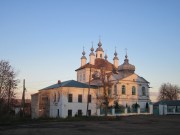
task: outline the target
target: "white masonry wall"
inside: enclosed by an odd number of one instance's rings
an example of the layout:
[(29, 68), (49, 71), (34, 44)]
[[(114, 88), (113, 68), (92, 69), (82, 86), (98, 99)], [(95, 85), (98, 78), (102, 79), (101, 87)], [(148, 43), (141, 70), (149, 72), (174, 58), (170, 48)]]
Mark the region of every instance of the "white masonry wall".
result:
[(40, 117), (39, 116), (39, 94), (37, 93), (32, 95), (31, 96), (31, 115), (32, 119)]
[[(82, 115), (86, 115), (87, 106), (87, 102), (88, 88), (84, 88), (66, 87), (62, 87), (60, 91), (60, 88), (52, 90), (50, 100), (50, 117), (57, 118), (55, 117), (59, 117), (66, 118), (68, 115), (68, 110), (72, 110), (72, 116), (76, 116), (74, 115), (77, 114), (78, 110), (82, 110)], [(89, 110), (91, 110), (91, 115), (96, 115), (96, 93), (95, 89), (90, 89), (90, 94), (92, 98), (91, 99), (91, 103), (89, 103)], [(55, 98), (54, 94), (59, 92), (60, 94), (59, 101), (58, 99), (55, 103), (54, 96)], [(70, 104), (68, 101), (68, 94), (72, 94), (73, 96), (73, 100)], [(79, 103), (78, 100), (78, 95), (81, 94), (82, 96), (82, 103)], [(58, 113), (58, 108), (59, 110), (59, 116)], [(57, 99), (57, 96), (56, 97)]]

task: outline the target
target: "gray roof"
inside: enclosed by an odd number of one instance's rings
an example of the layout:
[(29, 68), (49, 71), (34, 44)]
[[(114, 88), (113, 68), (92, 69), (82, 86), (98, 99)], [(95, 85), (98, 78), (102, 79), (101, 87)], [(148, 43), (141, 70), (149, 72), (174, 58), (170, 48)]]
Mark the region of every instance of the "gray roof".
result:
[(152, 105), (156, 106), (160, 104), (166, 104), (168, 106), (180, 106), (180, 100), (171, 100), (173, 101), (167, 100), (164, 100), (157, 102)]
[[(89, 88), (89, 85), (79, 82), (78, 82), (74, 80), (68, 80), (70, 81), (66, 81), (59, 83), (57, 83), (42, 89), (40, 90), (45, 90), (57, 88), (62, 87), (70, 87), (85, 88)], [(91, 86), (91, 88), (96, 88), (93, 86)]]

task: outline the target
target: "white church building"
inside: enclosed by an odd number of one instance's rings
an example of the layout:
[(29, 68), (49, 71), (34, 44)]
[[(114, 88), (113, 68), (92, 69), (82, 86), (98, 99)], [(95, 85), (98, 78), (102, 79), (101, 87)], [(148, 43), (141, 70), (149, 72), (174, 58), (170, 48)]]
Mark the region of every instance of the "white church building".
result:
[[(60, 117), (64, 118), (72, 116), (90, 115), (97, 116), (103, 116), (103, 101), (103, 97), (105, 93), (109, 99), (109, 107), (111, 111), (108, 111), (108, 115), (114, 116), (115, 115), (131, 115), (144, 113), (145, 114), (152, 114), (152, 107), (149, 95), (149, 87), (150, 83), (146, 80), (135, 73), (135, 66), (129, 63), (128, 57), (126, 52), (125, 58), (123, 63), (119, 64), (119, 59), (116, 50), (114, 54), (113, 63), (109, 62), (107, 56), (104, 52), (101, 41), (99, 41), (98, 46), (95, 52), (93, 46), (90, 50), (89, 58), (89, 62), (87, 64), (87, 59), (85, 55), (86, 54), (84, 50), (83, 51), (81, 59), (81, 64), (79, 68), (75, 70), (77, 73), (77, 81), (71, 80), (63, 82), (59, 81), (55, 84), (40, 90), (36, 93), (31, 95), (32, 118), (45, 117)], [(116, 112), (114, 106), (114, 102), (118, 103), (121, 107), (124, 107), (123, 112), (122, 110), (120, 114)], [(138, 105), (137, 113), (131, 112), (133, 105)]]

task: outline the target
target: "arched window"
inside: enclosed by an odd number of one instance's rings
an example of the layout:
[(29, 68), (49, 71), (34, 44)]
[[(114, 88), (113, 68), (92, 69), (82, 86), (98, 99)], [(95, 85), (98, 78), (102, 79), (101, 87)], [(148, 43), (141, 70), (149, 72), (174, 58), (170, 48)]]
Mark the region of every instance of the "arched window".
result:
[(100, 54), (100, 58), (102, 58), (102, 54)]
[(60, 92), (58, 92), (58, 103), (60, 100)]
[(146, 90), (144, 86), (142, 88), (142, 96), (145, 96), (146, 94)]
[(85, 74), (83, 74), (83, 81), (85, 81)]
[(82, 81), (82, 75), (80, 73), (80, 81)]
[(54, 102), (56, 102), (56, 92), (54, 95)]
[(124, 84), (122, 87), (122, 93), (123, 95), (126, 94), (126, 88)]
[(114, 87), (114, 94), (117, 95), (117, 84), (115, 84)]
[(136, 95), (136, 87), (134, 85), (132, 88), (132, 95)]

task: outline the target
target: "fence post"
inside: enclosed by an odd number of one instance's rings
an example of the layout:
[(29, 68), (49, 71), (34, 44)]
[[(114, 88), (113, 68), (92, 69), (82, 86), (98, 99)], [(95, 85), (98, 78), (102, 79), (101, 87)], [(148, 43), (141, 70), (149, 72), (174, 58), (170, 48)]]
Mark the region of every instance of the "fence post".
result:
[(174, 107), (173, 109), (173, 114), (177, 113), (176, 112), (176, 109)]
[(159, 104), (159, 115), (163, 115), (163, 105)]
[(164, 115), (167, 115), (167, 105), (165, 103), (164, 108)]
[(125, 110), (125, 115), (127, 115), (128, 111), (126, 107)]
[(100, 116), (100, 109), (97, 109), (97, 116)]
[(153, 105), (151, 103), (149, 106), (149, 113), (152, 114), (153, 114)]
[(140, 111), (140, 107), (138, 107), (137, 110), (138, 110), (138, 114), (142, 113)]

